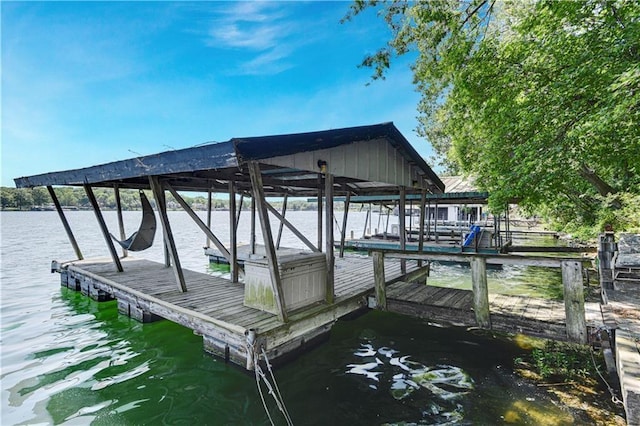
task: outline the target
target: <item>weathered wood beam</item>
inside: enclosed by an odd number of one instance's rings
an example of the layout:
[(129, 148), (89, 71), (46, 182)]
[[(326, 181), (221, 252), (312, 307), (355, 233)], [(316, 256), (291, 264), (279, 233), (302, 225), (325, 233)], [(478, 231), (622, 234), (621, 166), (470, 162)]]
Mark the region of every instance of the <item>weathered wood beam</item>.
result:
[[(124, 226), (121, 201), (120, 193), (118, 185), (114, 185), (114, 193), (116, 204), (117, 213), (120, 239), (125, 241), (126, 237)], [(122, 251), (123, 257), (128, 257), (128, 250), (122, 247)]]
[(122, 272), (123, 268), (110, 235), (97, 201), (90, 185), (86, 184), (83, 186), (86, 194), (91, 204), (108, 248), (114, 263), (118, 272)]
[(272, 206), (265, 201), (264, 203), (267, 209), (278, 219), (302, 241), (307, 247), (314, 252), (318, 252), (322, 251), (316, 247), (306, 238), (302, 232), (301, 232), (292, 224), (284, 217)]
[(154, 176), (149, 176), (149, 181), (156, 203), (163, 228), (163, 234), (166, 247), (169, 255), (179, 291), (186, 292), (187, 288), (185, 281), (183, 272), (177, 251), (166, 209), (166, 204), (164, 194), (164, 190), (158, 177)]
[(270, 273), (272, 288), (278, 311), (278, 317), (280, 321), (287, 322), (288, 318), (278, 265), (276, 252), (273, 241), (268, 214), (267, 204), (265, 198), (259, 164), (252, 161), (247, 164), (249, 170), (254, 196), (256, 202), (258, 214), (260, 220), (266, 255)]
[(478, 327), (485, 329), (491, 329), (491, 324), (489, 304), (487, 278), (486, 259), (481, 257), (471, 257), (471, 264), (472, 285), (473, 295), (473, 307)]
[(327, 268), (326, 285), (326, 294), (325, 299), (328, 304), (332, 304), (334, 301), (334, 283), (335, 279), (334, 272), (335, 261), (334, 250), (334, 229), (332, 221), (333, 215), (333, 200), (334, 194), (333, 179), (333, 175), (327, 172), (325, 175), (325, 196), (326, 204), (325, 208), (326, 228), (325, 248)]
[(84, 259), (84, 258), (77, 242), (73, 233), (58, 199), (52, 186), (47, 186), (47, 189), (54, 204), (57, 212), (62, 223), (68, 238), (71, 244), (78, 259), (80, 260)]
[(470, 263), (472, 258), (477, 257), (486, 258), (486, 264), (535, 266), (557, 268), (561, 267), (563, 261), (572, 261), (580, 263), (584, 260), (577, 258), (562, 258), (535, 256), (502, 255), (494, 254), (472, 253), (444, 253), (432, 252), (428, 253), (408, 252), (404, 252), (397, 250), (388, 250), (376, 249), (369, 251), (373, 253), (377, 251), (384, 252), (386, 258), (438, 261), (443, 261), (465, 263)]
[(229, 201), (230, 227), (229, 225), (230, 233), (230, 245), (229, 249), (230, 257), (230, 273), (232, 283), (237, 283), (239, 278), (238, 270), (237, 247), (236, 209), (236, 189), (234, 180), (228, 182)]
[[(284, 223), (285, 222), (280, 221), (277, 239), (276, 244), (276, 249), (280, 248), (281, 239), (283, 231)], [(288, 198), (288, 194), (285, 194), (283, 202), (282, 211), (282, 217), (284, 218), (286, 215)]]
[(339, 257), (342, 258), (344, 257), (344, 253), (346, 234), (346, 229), (347, 225), (348, 215), (350, 204), (350, 199), (351, 193), (347, 191), (346, 197), (344, 203), (344, 211), (342, 224), (340, 244), (340, 248)]
[(562, 261), (562, 280), (563, 284), (567, 335), (568, 339), (573, 342), (582, 344), (586, 344), (588, 341), (584, 301), (583, 279), (582, 270), (582, 263), (575, 261)]
[(166, 189), (171, 193), (174, 198), (183, 209), (206, 235), (208, 240), (212, 241), (228, 262), (232, 261), (230, 253), (213, 232), (199, 217), (173, 187), (165, 182), (164, 184)]

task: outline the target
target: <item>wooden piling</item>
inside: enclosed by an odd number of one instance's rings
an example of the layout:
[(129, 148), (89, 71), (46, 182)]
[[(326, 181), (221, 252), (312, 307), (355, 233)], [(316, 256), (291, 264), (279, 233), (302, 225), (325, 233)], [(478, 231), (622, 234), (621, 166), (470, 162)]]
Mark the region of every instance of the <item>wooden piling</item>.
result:
[(587, 329), (585, 315), (584, 297), (582, 267), (579, 261), (562, 261), (562, 280), (563, 284), (567, 334), (568, 340), (576, 343), (585, 344), (588, 342)]
[(487, 278), (486, 261), (485, 257), (472, 257), (470, 261), (472, 277), (473, 305), (476, 321), (480, 328), (491, 329), (491, 324), (489, 304)]
[(374, 283), (375, 283), (376, 308), (383, 311), (387, 310), (386, 291), (385, 273), (384, 262), (384, 254), (379, 251), (374, 251), (373, 254)]

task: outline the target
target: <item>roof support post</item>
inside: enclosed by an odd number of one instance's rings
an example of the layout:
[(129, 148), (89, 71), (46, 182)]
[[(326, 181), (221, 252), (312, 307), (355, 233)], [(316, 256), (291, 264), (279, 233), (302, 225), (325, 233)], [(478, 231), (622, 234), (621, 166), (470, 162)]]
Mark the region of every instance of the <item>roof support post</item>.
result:
[(230, 225), (229, 227), (230, 231), (230, 245), (229, 249), (230, 257), (230, 269), (231, 281), (237, 284), (239, 275), (238, 273), (237, 250), (236, 203), (236, 187), (234, 181), (229, 181), (228, 185), (229, 191), (229, 203)]
[(244, 201), (244, 195), (242, 192), (240, 195), (240, 200), (237, 209), (237, 213), (235, 222), (235, 226), (236, 234), (238, 228), (242, 210)]
[(252, 195), (251, 200), (251, 218), (250, 241), (250, 246), (251, 254), (256, 254), (256, 200), (254, 195)]
[[(120, 193), (118, 185), (114, 185), (114, 193), (116, 204), (117, 213), (120, 239), (125, 240), (126, 238), (123, 219)], [(128, 257), (128, 250), (123, 247), (122, 250), (123, 257)]]
[(247, 163), (249, 171), (254, 197), (256, 201), (262, 232), (265, 248), (265, 252), (270, 272), (272, 288), (278, 311), (278, 317), (280, 321), (287, 322), (288, 319), (277, 260), (276, 252), (273, 241), (267, 209), (259, 164), (255, 160)]
[(168, 251), (179, 291), (186, 292), (187, 290), (183, 272), (181, 266), (171, 228), (166, 209), (166, 202), (164, 194), (164, 189), (161, 182), (157, 176), (149, 176), (149, 181), (156, 203), (163, 228), (163, 234), (166, 247)]
[(431, 220), (431, 203), (429, 199), (427, 206), (427, 234), (426, 232), (427, 241), (430, 241), (431, 235), (431, 228), (430, 224)]
[(325, 247), (327, 267), (326, 286), (326, 302), (331, 305), (334, 301), (334, 267), (335, 263), (334, 250), (334, 229), (332, 220), (333, 218), (333, 203), (334, 191), (333, 184), (334, 180), (332, 174), (327, 172), (325, 175), (325, 190), (326, 208), (325, 215), (326, 221), (325, 225), (326, 229), (326, 243)]
[(95, 215), (100, 227), (114, 263), (118, 272), (122, 272), (123, 268), (119, 258), (112, 240), (110, 236), (105, 222), (97, 201), (90, 185), (84, 184), (83, 186), (86, 194), (92, 206)]
[[(210, 231), (211, 229), (212, 213), (212, 190), (210, 187), (207, 192), (208, 193), (207, 210), (207, 221), (206, 226)], [(206, 242), (205, 247), (208, 248), (210, 247), (211, 240), (207, 234)]]
[(84, 259), (78, 244), (76, 240), (69, 224), (63, 211), (58, 199), (52, 186), (47, 186), (47, 189), (55, 206), (57, 212), (72, 246), (78, 259), (80, 260)]
[(175, 199), (181, 206), (186, 213), (190, 216), (199, 227), (207, 236), (208, 239), (211, 240), (225, 258), (227, 261), (231, 262), (231, 256), (229, 252), (226, 248), (215, 235), (210, 229), (209, 227), (204, 224), (200, 218), (191, 208), (181, 196), (175, 190), (172, 186), (165, 182), (165, 187), (172, 195)]
[(317, 203), (318, 209), (317, 232), (317, 237), (318, 241), (317, 245), (318, 251), (322, 252), (322, 243), (323, 239), (322, 234), (323, 225), (322, 221), (323, 209), (323, 190), (322, 173), (318, 173), (318, 192)]
[[(426, 189), (423, 182), (421, 191), (420, 208), (419, 223), (418, 252), (422, 252), (424, 248), (424, 233), (425, 215), (426, 193)], [(418, 267), (422, 267), (422, 261), (418, 261)]]
[[(403, 185), (399, 189), (399, 236), (400, 250), (405, 251), (406, 249), (406, 215), (405, 217), (406, 211), (405, 207), (406, 205), (406, 189)], [(406, 260), (402, 258), (401, 263), (401, 272), (403, 275), (406, 274)]]
[[(277, 238), (276, 243), (276, 249), (280, 248), (281, 239), (284, 225), (284, 221), (280, 221), (279, 229)], [(284, 197), (282, 209), (282, 215), (283, 219), (286, 215), (287, 207), (288, 196), (288, 192)]]
[(350, 204), (350, 197), (351, 193), (348, 191), (345, 198), (344, 207), (344, 212), (343, 217), (341, 234), (340, 247), (339, 257), (342, 258), (344, 257), (344, 253), (346, 234), (346, 229), (347, 225), (348, 215)]

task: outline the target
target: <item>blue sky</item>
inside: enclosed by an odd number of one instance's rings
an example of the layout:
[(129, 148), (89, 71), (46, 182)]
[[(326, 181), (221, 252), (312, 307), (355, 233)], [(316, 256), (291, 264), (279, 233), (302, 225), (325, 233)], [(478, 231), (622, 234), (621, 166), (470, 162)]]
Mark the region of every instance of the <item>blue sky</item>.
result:
[(408, 59), (398, 60), (385, 80), (370, 83), (371, 70), (357, 67), (365, 55), (384, 45), (390, 35), (384, 23), (371, 11), (343, 25), (339, 22), (348, 10), (349, 2), (30, 2), (2, 2), (2, 186), (12, 186), (14, 177), (75, 168), (238, 137), (312, 131), (392, 121), (423, 156), (432, 155), (429, 143), (415, 135), (418, 95), (414, 90)]

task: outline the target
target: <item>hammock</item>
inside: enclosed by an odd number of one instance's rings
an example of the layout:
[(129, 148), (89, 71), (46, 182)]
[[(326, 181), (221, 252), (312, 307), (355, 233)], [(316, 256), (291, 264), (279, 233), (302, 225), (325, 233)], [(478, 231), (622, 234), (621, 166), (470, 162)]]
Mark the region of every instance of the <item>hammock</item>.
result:
[(142, 221), (138, 230), (125, 240), (119, 240), (112, 234), (110, 234), (113, 240), (125, 249), (129, 251), (141, 251), (147, 249), (153, 244), (156, 228), (156, 219), (151, 205), (143, 191), (140, 191), (140, 196), (143, 214)]

